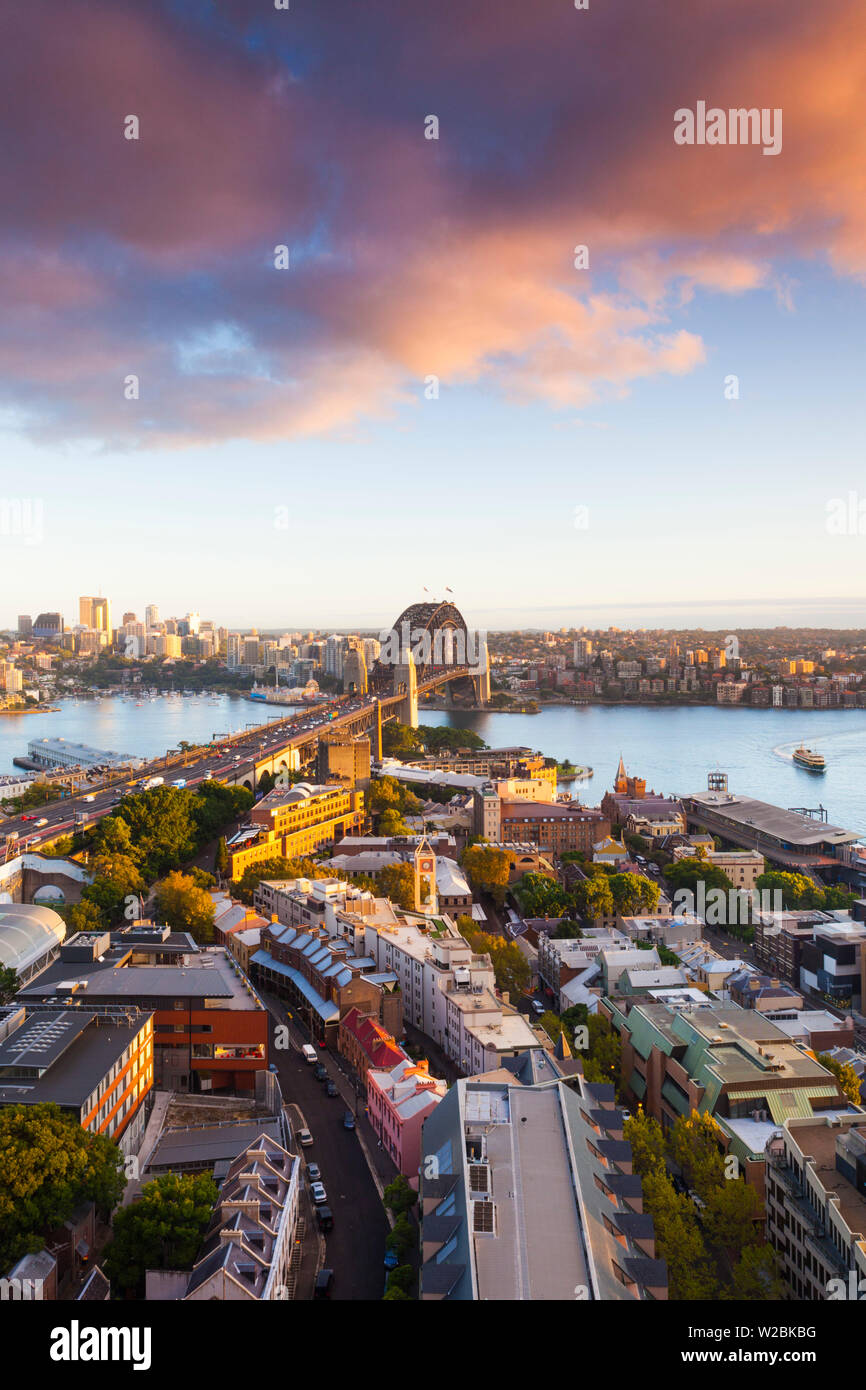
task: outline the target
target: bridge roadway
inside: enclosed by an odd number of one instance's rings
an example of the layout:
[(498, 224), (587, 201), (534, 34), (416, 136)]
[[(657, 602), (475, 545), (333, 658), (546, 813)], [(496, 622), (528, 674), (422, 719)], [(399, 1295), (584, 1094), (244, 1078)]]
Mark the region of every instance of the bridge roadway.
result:
[[(268, 770), (275, 776), (286, 767), (285, 754), (296, 748), (301, 767), (313, 760), (321, 734), (338, 730), (358, 734), (370, 728), (375, 718), (376, 695), (336, 697), (333, 701), (289, 714), (184, 752), (173, 750), (131, 773), (119, 772), (90, 791), (84, 790), (23, 814), (0, 820), (0, 860), (25, 849), (34, 851), (78, 827), (93, 825), (112, 812), (120, 800), (122, 791), (149, 777), (161, 776), (166, 786), (182, 779), (189, 788), (211, 779), (255, 789), (261, 774)], [(471, 673), (463, 666), (418, 683), (419, 694), (433, 689), (447, 681)], [(379, 695), (383, 722), (393, 718), (405, 698), (403, 694)]]

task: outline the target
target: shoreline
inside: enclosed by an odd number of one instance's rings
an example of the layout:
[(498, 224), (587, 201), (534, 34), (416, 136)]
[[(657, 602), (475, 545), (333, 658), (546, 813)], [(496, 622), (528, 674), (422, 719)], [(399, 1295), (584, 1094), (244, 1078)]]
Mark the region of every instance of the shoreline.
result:
[(60, 707), (28, 707), (30, 706), (19, 709), (0, 709), (0, 715), (15, 716), (32, 713), (37, 714), (44, 714), (57, 712), (61, 712)]

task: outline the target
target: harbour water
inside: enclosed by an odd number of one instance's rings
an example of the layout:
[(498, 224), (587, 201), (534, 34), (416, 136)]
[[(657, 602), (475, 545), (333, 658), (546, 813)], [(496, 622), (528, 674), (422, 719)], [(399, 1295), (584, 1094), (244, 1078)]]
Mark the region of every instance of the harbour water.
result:
[[(551, 706), (534, 715), (421, 710), (418, 721), (432, 725), (448, 724), (473, 730), (491, 746), (526, 745), (555, 758), (594, 768), (593, 779), (573, 783), (575, 795), (588, 804), (597, 804), (612, 782), (621, 753), (630, 774), (646, 777), (647, 788), (668, 795), (705, 791), (710, 770), (727, 772), (729, 790), (786, 807), (826, 807), (830, 822), (866, 835), (866, 710), (822, 711), (747, 710), (710, 706), (690, 707), (590, 706)], [(794, 765), (792, 754), (801, 743), (825, 756), (826, 772), (819, 775)]]
[[(866, 835), (866, 710), (798, 712), (700, 707), (550, 706), (536, 715), (420, 710), (420, 722), (432, 725), (450, 724), (476, 731), (490, 746), (527, 745), (559, 759), (594, 768), (594, 778), (573, 784), (577, 797), (595, 805), (610, 785), (621, 753), (630, 773), (646, 777), (647, 787), (669, 795), (705, 790), (709, 770), (726, 771), (730, 790), (788, 807), (826, 807), (830, 821)], [(137, 700), (117, 697), (60, 701), (57, 713), (11, 715), (0, 718), (0, 773), (14, 772), (12, 757), (26, 753), (28, 741), (39, 737), (58, 737), (146, 757), (160, 755), (181, 741), (200, 742), (291, 712), (289, 707), (267, 707), (235, 695), (167, 696)], [(826, 773), (816, 774), (795, 766), (791, 755), (800, 742), (825, 755)]]
[(273, 718), (292, 713), (291, 706), (270, 706), (235, 695), (162, 695), (151, 698), (145, 695), (132, 699), (115, 696), (54, 701), (58, 712), (11, 714), (0, 717), (0, 773), (14, 773), (13, 757), (27, 754), (27, 745), (32, 739), (61, 737), (69, 741), (147, 758), (163, 754), (182, 740), (192, 743), (207, 743), (213, 735), (241, 732), (246, 724), (262, 724)]

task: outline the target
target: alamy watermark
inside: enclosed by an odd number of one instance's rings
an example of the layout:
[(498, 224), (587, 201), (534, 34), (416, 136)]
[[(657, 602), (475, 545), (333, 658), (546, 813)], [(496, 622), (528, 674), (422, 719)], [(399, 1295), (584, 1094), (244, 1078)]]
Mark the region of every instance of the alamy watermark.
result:
[(782, 151), (782, 108), (708, 108), (706, 101), (697, 101), (695, 110), (680, 107), (674, 114), (674, 141), (679, 145), (761, 145), (763, 155), (776, 156)]
[(432, 634), (425, 628), (413, 628), (408, 620), (403, 620), (399, 631), (394, 628), (380, 632), (378, 638), (381, 645), (379, 660), (382, 665), (407, 665), (410, 657), (416, 666), (443, 668), (453, 667), (466, 668), (474, 675), (483, 674), (487, 668), (487, 631), (456, 628), (439, 628)]
[(760, 915), (783, 912), (782, 892), (778, 889), (730, 889), (712, 888), (708, 891), (704, 880), (699, 880), (696, 885), (696, 892), (684, 887), (677, 889), (673, 897), (673, 910), (676, 915), (689, 915), (700, 919), (710, 926), (750, 925)]
[(43, 523), (44, 513), (42, 500), (37, 498), (8, 498), (0, 498), (0, 536), (4, 539), (18, 539), (25, 545), (34, 546), (41, 544), (44, 536)]

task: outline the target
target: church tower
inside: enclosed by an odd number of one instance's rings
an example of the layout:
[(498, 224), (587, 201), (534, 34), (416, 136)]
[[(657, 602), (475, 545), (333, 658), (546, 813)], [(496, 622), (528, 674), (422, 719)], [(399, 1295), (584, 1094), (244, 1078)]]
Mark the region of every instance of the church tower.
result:
[(621, 754), (617, 771), (615, 778), (614, 789), (615, 793), (626, 793), (628, 789), (628, 779), (623, 759)]

